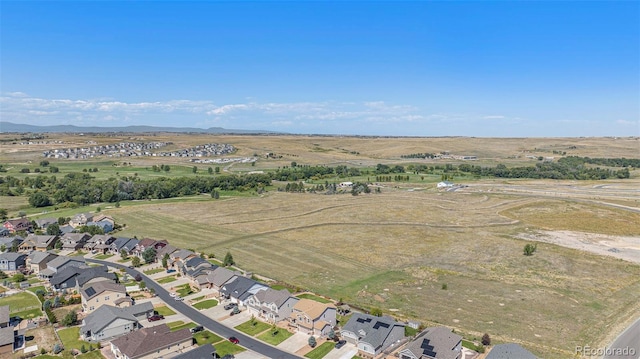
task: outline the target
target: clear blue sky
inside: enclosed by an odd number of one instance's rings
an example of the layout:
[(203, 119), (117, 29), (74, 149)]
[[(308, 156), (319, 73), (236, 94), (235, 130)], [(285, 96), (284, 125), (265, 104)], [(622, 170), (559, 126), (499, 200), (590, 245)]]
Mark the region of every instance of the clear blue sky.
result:
[(302, 133), (439, 136), (444, 135), (487, 136), (640, 136), (640, 1), (595, 1), (355, 2), (62, 2), (0, 2), (1, 15), (1, 120), (39, 125), (64, 124), (110, 126), (149, 125), (258, 129)]

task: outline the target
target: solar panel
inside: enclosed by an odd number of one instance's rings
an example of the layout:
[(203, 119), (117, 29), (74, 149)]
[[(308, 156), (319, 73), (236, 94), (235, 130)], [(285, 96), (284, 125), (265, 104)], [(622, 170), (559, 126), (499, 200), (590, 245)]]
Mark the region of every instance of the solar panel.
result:
[(94, 288), (92, 287), (90, 287), (85, 290), (86, 294), (91, 297), (92, 296), (96, 294), (96, 292)]

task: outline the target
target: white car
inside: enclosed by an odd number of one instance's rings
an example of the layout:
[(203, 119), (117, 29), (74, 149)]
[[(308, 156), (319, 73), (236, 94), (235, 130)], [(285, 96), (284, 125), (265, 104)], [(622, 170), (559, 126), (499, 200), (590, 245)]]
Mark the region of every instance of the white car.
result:
[(180, 297), (175, 297), (174, 299), (177, 301), (184, 301), (184, 298)]
[(171, 295), (170, 296), (175, 298), (177, 295), (177, 293), (173, 292), (169, 294)]

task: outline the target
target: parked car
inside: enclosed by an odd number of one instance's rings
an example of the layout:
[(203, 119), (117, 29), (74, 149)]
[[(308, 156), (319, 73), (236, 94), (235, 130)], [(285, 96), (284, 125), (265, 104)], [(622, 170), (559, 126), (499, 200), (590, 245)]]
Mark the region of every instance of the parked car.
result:
[(339, 340), (335, 345), (335, 349), (339, 349), (345, 345), (346, 343), (346, 341), (344, 340)]
[(229, 303), (224, 306), (225, 311), (226, 310), (229, 310), (235, 308), (233, 307), (237, 307), (237, 304), (235, 303)]
[(177, 271), (174, 269), (168, 269), (167, 268), (166, 273), (173, 273)]
[(184, 298), (182, 297), (176, 296), (174, 299), (177, 301), (184, 301)]
[(195, 327), (194, 327), (190, 329), (191, 333), (196, 333), (204, 330), (204, 327), (200, 325)]
[(151, 321), (156, 321), (164, 319), (164, 317), (163, 315), (155, 314), (157, 315), (153, 315), (149, 317), (148, 316), (148, 321), (153, 322)]
[(177, 293), (173, 292), (171, 292), (170, 295), (172, 297), (176, 297), (177, 295)]
[(239, 340), (235, 337), (233, 336), (229, 338), (229, 341), (234, 344), (239, 344)]

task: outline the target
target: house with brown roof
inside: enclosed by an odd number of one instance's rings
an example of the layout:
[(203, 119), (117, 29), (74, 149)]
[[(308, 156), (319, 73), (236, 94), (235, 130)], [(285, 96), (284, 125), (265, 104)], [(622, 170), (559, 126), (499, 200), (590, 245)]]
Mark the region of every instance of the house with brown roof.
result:
[(332, 304), (326, 303), (322, 303), (302, 297), (294, 306), (289, 318), (289, 326), (300, 332), (316, 336), (326, 336), (336, 324), (336, 307)]
[(168, 240), (157, 240), (149, 238), (145, 238), (140, 241), (132, 251), (132, 254), (142, 259), (142, 254), (146, 249), (150, 248), (154, 248), (156, 251), (156, 253), (168, 244)]
[(19, 246), (18, 249), (21, 252), (30, 252), (35, 250), (40, 251), (45, 251), (53, 249), (58, 237), (53, 235), (41, 235), (29, 234)]
[(82, 248), (91, 237), (88, 233), (67, 233), (63, 235), (59, 239), (62, 243), (62, 248), (65, 250), (69, 250), (74, 251)]
[(399, 359), (460, 359), (462, 355), (462, 336), (453, 333), (450, 329), (444, 327), (432, 327), (424, 330), (412, 341), (407, 344), (404, 349), (399, 352)]
[(127, 296), (126, 290), (124, 286), (113, 282), (109, 280), (105, 280), (94, 283), (88, 283), (83, 286), (80, 292), (83, 312), (87, 313), (91, 313), (102, 305), (106, 304), (118, 307), (132, 306), (133, 302), (131, 298)]
[(75, 215), (69, 222), (69, 224), (75, 228), (84, 225), (93, 220), (93, 215), (89, 213), (82, 213)]
[(291, 314), (295, 305), (300, 300), (297, 298), (292, 296), (286, 289), (276, 290), (268, 287), (268, 289), (260, 291), (248, 298), (245, 303), (250, 313), (270, 323), (277, 323), (288, 318)]
[(3, 227), (7, 229), (10, 233), (14, 233), (18, 231), (29, 231), (32, 229), (32, 225), (30, 221), (26, 218), (21, 218), (17, 219), (14, 219), (8, 220), (4, 222)]
[(141, 359), (166, 358), (170, 358), (181, 352), (185, 352), (193, 348), (193, 341), (192, 334), (187, 327), (172, 333), (166, 324), (162, 324), (157, 326), (144, 328), (130, 333), (111, 341), (111, 351), (116, 359)]

